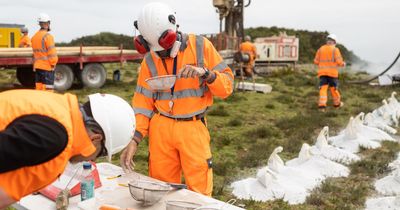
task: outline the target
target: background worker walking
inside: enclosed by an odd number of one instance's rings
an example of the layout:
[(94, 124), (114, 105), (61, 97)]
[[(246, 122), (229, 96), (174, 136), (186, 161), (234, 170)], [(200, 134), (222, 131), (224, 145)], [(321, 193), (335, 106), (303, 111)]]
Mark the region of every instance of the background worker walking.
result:
[(131, 106), (125, 101), (117, 96), (106, 94), (95, 94), (89, 95), (89, 101), (80, 106), (76, 96), (71, 94), (58, 94), (45, 91), (25, 90), (13, 90), (0, 93), (0, 206), (0, 210), (26, 196), (43, 188), (55, 181), (63, 173), (68, 161), (77, 162), (87, 160), (93, 160), (100, 156), (107, 155), (109, 162), (112, 155), (121, 151), (131, 140), (135, 129), (135, 117)]
[[(149, 175), (154, 178), (169, 182), (180, 183), (183, 171), (186, 183), (190, 190), (211, 196), (213, 186), (212, 171), (212, 157), (210, 147), (210, 136), (206, 126), (205, 113), (208, 108), (213, 102), (213, 96), (225, 98), (232, 94), (234, 78), (232, 72), (208, 39), (191, 34), (182, 34), (178, 29), (175, 14), (168, 5), (156, 2), (148, 4), (143, 8), (135, 25), (141, 34), (135, 38), (135, 45), (137, 50), (142, 53), (146, 53), (141, 66), (136, 89), (132, 102), (135, 111), (137, 128), (133, 139), (121, 156), (121, 164), (126, 171), (132, 170), (130, 163), (139, 143), (145, 136), (149, 135)], [(154, 87), (145, 81), (152, 78), (165, 75), (177, 75), (178, 77), (172, 88), (168, 86), (161, 90)]]
[(40, 30), (32, 37), (32, 46), (34, 58), (34, 62), (35, 80), (36, 90), (46, 90), (53, 91), (54, 87), (54, 70), (56, 66), (58, 59), (56, 50), (53, 36), (49, 33), (50, 29), (50, 19), (49, 15), (43, 13), (39, 15), (38, 21), (40, 26)]
[(255, 64), (255, 60), (257, 56), (257, 51), (255, 46), (251, 41), (251, 37), (247, 35), (245, 37), (245, 42), (241, 43), (240, 46), (240, 52), (243, 54), (248, 54), (249, 56), (249, 62), (245, 63), (244, 70), (245, 68), (245, 73), (247, 77), (253, 77), (254, 72), (253, 72)]
[(29, 36), (28, 37), (28, 32), (29, 32), (27, 27), (23, 27), (22, 29), (21, 27), (21, 32), (23, 35), (20, 40), (19, 45), (20, 48), (24, 48), (31, 47), (31, 40)]
[(327, 38), (326, 44), (321, 47), (317, 52), (314, 61), (315, 64), (318, 65), (318, 76), (320, 81), (319, 85), (320, 89), (319, 94), (319, 99), (318, 106), (321, 111), (325, 111), (327, 105), (328, 95), (328, 89), (329, 87), (332, 96), (333, 102), (333, 106), (337, 108), (343, 106), (343, 102), (341, 102), (341, 96), (338, 89), (338, 75), (339, 77), (338, 68), (345, 66), (345, 62), (344, 62), (339, 49), (336, 47), (336, 43), (337, 39), (335, 34), (330, 34)]

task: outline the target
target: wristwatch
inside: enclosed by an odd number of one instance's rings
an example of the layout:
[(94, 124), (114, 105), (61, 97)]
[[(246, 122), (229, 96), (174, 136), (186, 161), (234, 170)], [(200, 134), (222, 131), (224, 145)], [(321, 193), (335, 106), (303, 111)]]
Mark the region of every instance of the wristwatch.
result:
[(210, 72), (207, 68), (203, 67), (203, 68), (205, 71), (205, 72), (203, 76), (200, 77), (205, 80), (206, 79), (207, 79), (210, 74)]

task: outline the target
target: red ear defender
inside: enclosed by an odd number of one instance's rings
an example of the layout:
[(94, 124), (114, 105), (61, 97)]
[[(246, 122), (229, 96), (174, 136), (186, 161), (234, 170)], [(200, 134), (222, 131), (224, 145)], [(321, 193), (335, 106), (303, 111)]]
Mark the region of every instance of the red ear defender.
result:
[(137, 51), (142, 54), (145, 54), (150, 51), (150, 49), (146, 41), (143, 37), (144, 36), (140, 35), (134, 38), (134, 45)]
[(171, 48), (175, 42), (177, 38), (177, 35), (175, 31), (170, 29), (165, 31), (164, 31), (160, 37), (158, 41), (159, 45), (165, 49), (167, 49), (166, 50)]

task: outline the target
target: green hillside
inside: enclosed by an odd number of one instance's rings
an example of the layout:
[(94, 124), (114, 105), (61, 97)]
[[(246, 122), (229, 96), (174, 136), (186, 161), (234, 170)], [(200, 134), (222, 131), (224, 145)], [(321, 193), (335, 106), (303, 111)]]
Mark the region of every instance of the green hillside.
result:
[(93, 35), (89, 35), (78, 38), (66, 43), (65, 42), (56, 44), (59, 46), (78, 46), (82, 44), (85, 46), (119, 46), (121, 43), (125, 49), (132, 49), (134, 48), (133, 43), (133, 38), (130, 36), (122, 34), (117, 34), (110, 32), (101, 32), (101, 33)]

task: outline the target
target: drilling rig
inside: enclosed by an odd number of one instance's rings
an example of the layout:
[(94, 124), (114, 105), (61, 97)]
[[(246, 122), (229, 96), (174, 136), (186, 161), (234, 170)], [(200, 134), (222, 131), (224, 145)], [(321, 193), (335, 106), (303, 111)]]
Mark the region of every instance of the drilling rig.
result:
[[(220, 27), (220, 33), (223, 33), (230, 37), (242, 39), (244, 38), (244, 17), (243, 19), (244, 8), (249, 6), (251, 4), (251, 0), (248, 0), (245, 4), (244, 0), (213, 0), (213, 6), (217, 8), (217, 13), (219, 13)], [(227, 48), (232, 49), (233, 46), (230, 46)]]

